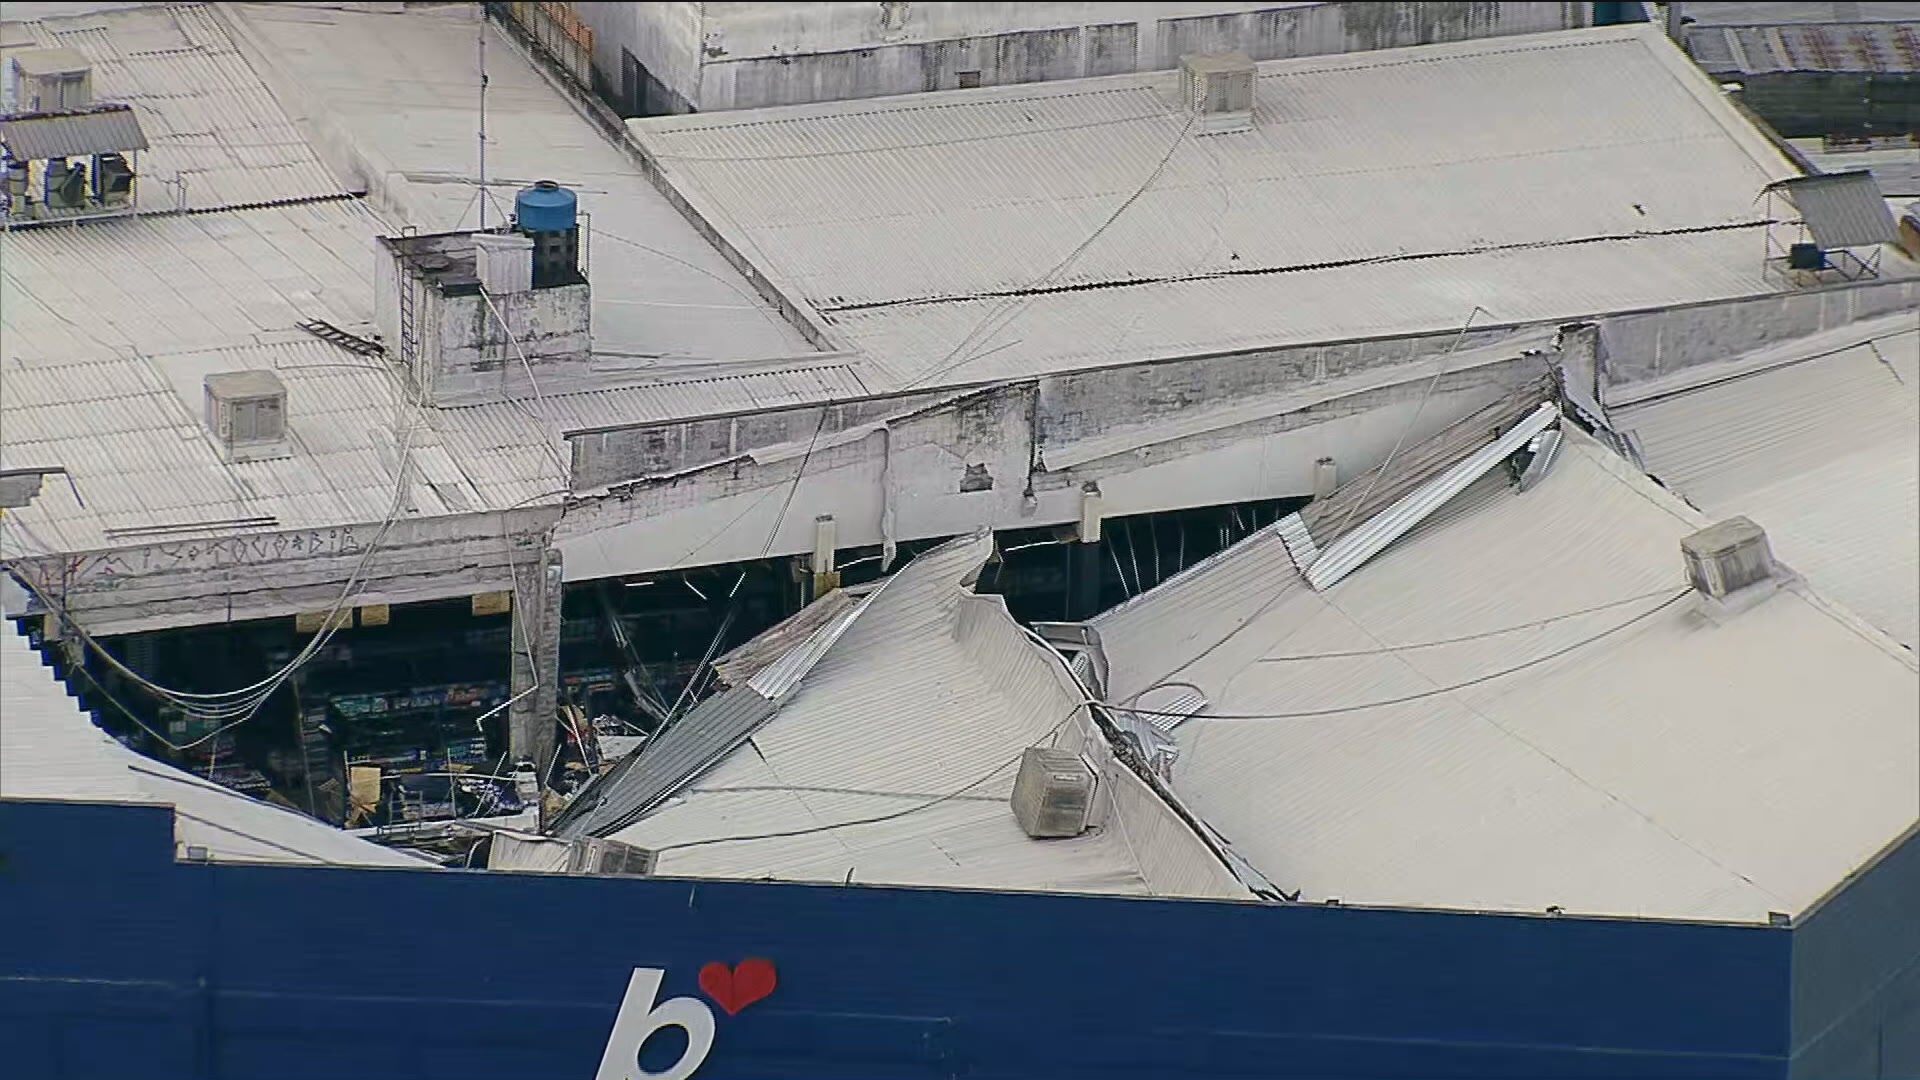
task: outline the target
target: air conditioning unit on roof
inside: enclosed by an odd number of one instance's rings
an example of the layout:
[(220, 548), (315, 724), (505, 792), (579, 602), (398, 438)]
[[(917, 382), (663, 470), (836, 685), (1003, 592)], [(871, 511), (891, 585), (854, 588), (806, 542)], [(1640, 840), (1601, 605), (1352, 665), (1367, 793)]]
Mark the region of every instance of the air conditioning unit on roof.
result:
[(1011, 801), (1013, 810), (1024, 831), (1033, 838), (1062, 838), (1081, 835), (1089, 824), (1096, 781), (1092, 770), (1080, 756), (1072, 751), (1033, 747), (1023, 753)]
[(292, 456), (287, 435), (287, 390), (277, 375), (268, 370), (244, 370), (211, 374), (204, 379), (205, 421), (217, 444), (230, 462), (269, 460)]
[(1249, 130), (1253, 125), (1253, 105), (1256, 70), (1254, 62), (1243, 52), (1231, 52), (1183, 55), (1180, 62), (1182, 99), (1186, 109), (1193, 115), (1192, 128), (1196, 134), (1214, 134)]

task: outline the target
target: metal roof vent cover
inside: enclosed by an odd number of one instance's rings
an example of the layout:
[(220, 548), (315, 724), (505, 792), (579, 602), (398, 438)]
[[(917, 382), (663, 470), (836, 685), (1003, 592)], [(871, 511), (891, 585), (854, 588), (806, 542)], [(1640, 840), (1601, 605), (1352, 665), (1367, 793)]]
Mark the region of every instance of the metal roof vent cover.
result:
[(1193, 116), (1193, 129), (1200, 134), (1215, 134), (1250, 130), (1253, 125), (1253, 103), (1256, 72), (1254, 62), (1242, 51), (1218, 53), (1186, 54), (1180, 60), (1182, 103)]
[(88, 109), (93, 103), (90, 60), (76, 51), (64, 48), (29, 49), (15, 54), (12, 65), (14, 106), (17, 112), (30, 114), (78, 111)]
[(1688, 580), (1697, 592), (1714, 601), (1723, 601), (1754, 586), (1767, 584), (1774, 578), (1774, 566), (1767, 537), (1763, 529), (1746, 517), (1736, 516), (1682, 538), (1681, 545)]
[(1092, 770), (1078, 754), (1066, 750), (1032, 747), (1024, 751), (1011, 800), (1013, 812), (1026, 834), (1036, 839), (1073, 837), (1082, 834), (1088, 826), (1092, 808), (1095, 782)]
[(650, 876), (658, 863), (656, 852), (622, 842), (598, 837), (588, 837), (574, 842), (570, 853), (569, 872), (599, 875)]
[(211, 374), (204, 379), (204, 419), (217, 444), (230, 462), (269, 460), (292, 456), (287, 437), (287, 392), (283, 382), (272, 372), (261, 369)]

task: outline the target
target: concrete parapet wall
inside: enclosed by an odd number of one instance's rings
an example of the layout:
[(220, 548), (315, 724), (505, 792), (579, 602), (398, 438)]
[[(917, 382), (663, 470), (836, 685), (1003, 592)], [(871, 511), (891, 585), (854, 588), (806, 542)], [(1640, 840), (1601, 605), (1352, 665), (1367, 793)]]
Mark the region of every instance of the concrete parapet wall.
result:
[(1600, 376), (1603, 387), (1621, 387), (1670, 375), (1692, 366), (1720, 361), (1785, 340), (1904, 310), (1914, 311), (1920, 319), (1920, 278), (1875, 281), (1840, 287), (1674, 307), (1600, 318)]

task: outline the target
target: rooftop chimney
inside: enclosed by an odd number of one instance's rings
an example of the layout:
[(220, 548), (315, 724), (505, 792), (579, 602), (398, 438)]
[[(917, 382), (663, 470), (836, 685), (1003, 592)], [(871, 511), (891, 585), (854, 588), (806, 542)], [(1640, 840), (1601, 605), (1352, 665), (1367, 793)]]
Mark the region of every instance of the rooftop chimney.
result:
[(1255, 71), (1254, 63), (1245, 53), (1234, 51), (1221, 53), (1189, 54), (1181, 56), (1181, 94), (1184, 105), (1193, 116), (1193, 130), (1199, 134), (1214, 134), (1249, 130), (1253, 125), (1253, 106)]
[(1763, 529), (1746, 517), (1733, 517), (1683, 538), (1681, 545), (1688, 580), (1695, 590), (1709, 600), (1723, 605), (1748, 596), (1757, 596), (1770, 591), (1766, 586), (1774, 580), (1774, 566), (1767, 537)]

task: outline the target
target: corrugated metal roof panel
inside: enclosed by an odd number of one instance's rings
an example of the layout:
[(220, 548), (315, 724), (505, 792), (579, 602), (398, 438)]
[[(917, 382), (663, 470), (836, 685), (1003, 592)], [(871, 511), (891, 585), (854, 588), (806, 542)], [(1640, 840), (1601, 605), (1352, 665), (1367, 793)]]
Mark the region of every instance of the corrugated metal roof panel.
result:
[[(1557, 467), (1534, 490), (1515, 496), (1502, 477), (1487, 478), (1324, 595), (1306, 587), (1274, 532), (1262, 532), (1209, 565), (1096, 620), (1122, 697), (1172, 676), (1202, 686), (1213, 702), (1208, 714), (1182, 724), (1174, 790), (1269, 877), (1310, 897), (1392, 905), (1718, 919), (1765, 922), (1769, 910), (1797, 913), (1911, 824), (1920, 787), (1920, 680), (1910, 655), (1867, 635), (1812, 594), (1792, 588), (1717, 624), (1678, 604), (1657, 608), (1682, 585), (1678, 541), (1704, 521), (1581, 433), (1570, 432)], [(1341, 711), (1292, 719), (1238, 720), (1223, 717), (1320, 711)], [(1417, 695), (1399, 705), (1366, 704)]]
[[(1026, 639), (996, 597), (975, 596), (965, 587), (992, 549), (985, 536), (952, 542), (912, 561), (878, 591), (751, 739), (665, 806), (613, 836), (660, 852), (662, 873), (972, 887), (1245, 897), (1246, 892), (1189, 828), (1167, 822), (1165, 804), (1116, 806), (1126, 820), (1070, 840), (1035, 842), (1022, 833), (1007, 803), (1021, 750), (1032, 744), (1087, 738), (1079, 695), (1059, 663)], [(1139, 856), (1127, 840), (1153, 848)]]
[(1785, 196), (1801, 215), (1808, 230), (1821, 247), (1830, 250), (1849, 247), (1878, 245), (1892, 240), (1895, 234), (1895, 223), (1890, 209), (1872, 173), (1866, 169), (1846, 172), (1800, 177), (1780, 181), (1771, 188)]
[(715, 660), (713, 666), (718, 682), (728, 686), (739, 686), (786, 655), (813, 635), (820, 627), (837, 618), (857, 603), (867, 590), (858, 593), (844, 589), (834, 589), (761, 634)]
[(1920, 4), (1906, 0), (1873, 0), (1869, 2), (1838, 0), (1834, 2), (1801, 2), (1717, 0), (1717, 2), (1691, 5), (1684, 12), (1701, 26), (1754, 25), (1782, 26), (1815, 23), (1868, 23), (1894, 21), (1920, 21)]
[[(1204, 138), (1186, 132), (1170, 72), (639, 121), (632, 128), (681, 191), (773, 277), (906, 377), (979, 352), (943, 381), (1256, 345), (1454, 327), (1476, 302), (1504, 321), (1765, 291), (1749, 235), (1701, 260), (1682, 259), (1701, 229), (1757, 223), (1754, 192), (1793, 169), (1655, 30), (1629, 26), (1260, 64), (1253, 131)], [(1638, 88), (1616, 108), (1592, 110), (1595, 92), (1627, 82)]]
[(239, 794), (133, 752), (100, 730), (12, 625), (0, 626), (0, 716), (0, 796), (160, 804), (174, 807), (176, 844), (206, 848), (214, 861), (431, 867), (418, 859), (348, 835), (316, 820)]
[[(547, 177), (572, 187), (592, 225), (585, 253), (593, 281), (595, 348), (656, 356), (667, 362), (793, 356), (811, 346), (639, 171), (628, 156), (547, 81), (537, 65), (517, 60), (518, 46), (489, 25), (488, 55), (515, 58), (490, 66), (488, 92), (488, 219), (496, 223), (520, 186)], [(261, 4), (222, 9), (270, 51), (290, 87), (323, 107), (329, 124), (389, 171), (378, 193), (385, 210), (428, 231), (476, 226), (474, 100), (475, 26), (471, 21), (413, 8), (405, 17), (359, 11)]]
[[(91, 61), (95, 99), (132, 104), (152, 145), (141, 158), (144, 206), (180, 204), (195, 210), (263, 204), (344, 193), (344, 186), (333, 176), (228, 36), (217, 15), (205, 4), (160, 5), (25, 23), (24, 30), (39, 44), (73, 49)], [(184, 188), (165, 189), (176, 180), (184, 181)]]
[(1880, 321), (1876, 337), (1831, 354), (1781, 358), (1777, 366), (1614, 411), (1614, 421), (1638, 443), (1649, 471), (1691, 501), (1714, 515), (1743, 514), (1767, 529), (1776, 557), (1807, 576), (1813, 586), (1911, 648), (1920, 648), (1920, 377), (1920, 335), (1912, 312)]
[(41, 160), (52, 158), (147, 149), (148, 142), (132, 109), (123, 105), (105, 105), (88, 111), (0, 117), (0, 142), (15, 160)]
[(613, 768), (553, 822), (552, 831), (562, 837), (602, 836), (619, 831), (724, 757), (761, 726), (777, 710), (774, 702), (747, 687), (735, 687), (706, 699)]
[(1710, 26), (1690, 26), (1686, 38), (1687, 49), (1703, 69), (1720, 77), (1801, 72), (1836, 73), (1911, 73), (1920, 70), (1920, 21), (1896, 22), (1835, 22), (1826, 23)]
[(1308, 583), (1324, 592), (1359, 567), (1368, 559), (1419, 525), (1437, 510), (1525, 446), (1530, 438), (1558, 422), (1559, 414), (1556, 405), (1543, 404), (1492, 440), (1408, 492), (1401, 498), (1330, 543), (1307, 570)]

